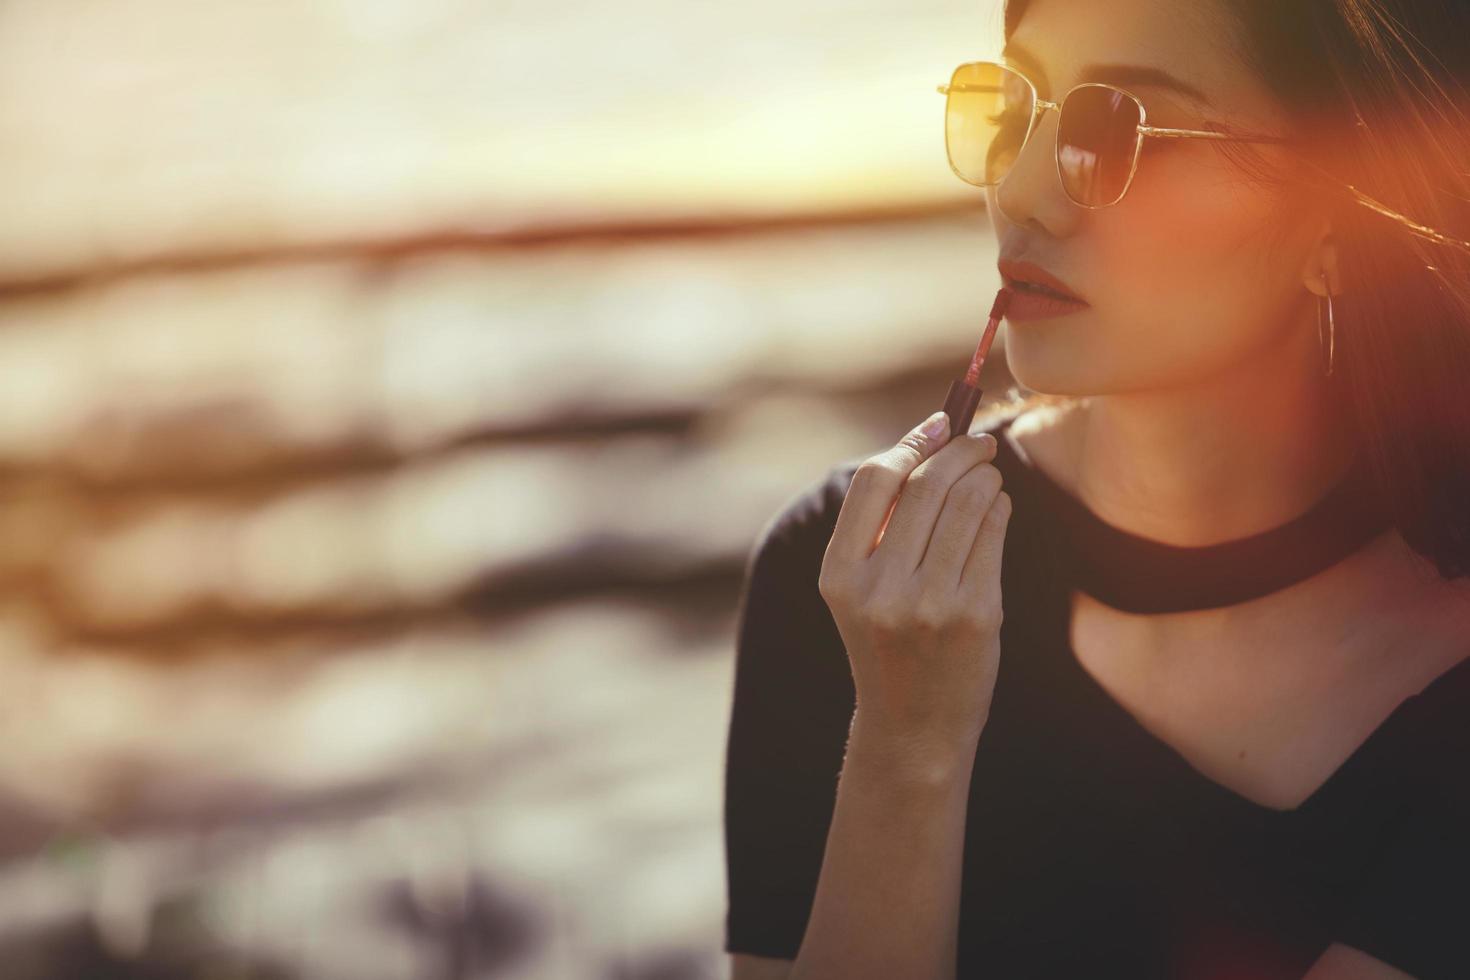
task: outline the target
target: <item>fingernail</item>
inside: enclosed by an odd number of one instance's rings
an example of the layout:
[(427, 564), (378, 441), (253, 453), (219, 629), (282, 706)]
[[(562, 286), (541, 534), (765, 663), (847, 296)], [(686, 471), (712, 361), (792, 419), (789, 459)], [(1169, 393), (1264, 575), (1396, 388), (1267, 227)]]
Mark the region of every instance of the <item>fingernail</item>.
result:
[(940, 411), (929, 417), (923, 424), (920, 431), (928, 438), (937, 439), (944, 435), (948, 427), (948, 418), (947, 413)]

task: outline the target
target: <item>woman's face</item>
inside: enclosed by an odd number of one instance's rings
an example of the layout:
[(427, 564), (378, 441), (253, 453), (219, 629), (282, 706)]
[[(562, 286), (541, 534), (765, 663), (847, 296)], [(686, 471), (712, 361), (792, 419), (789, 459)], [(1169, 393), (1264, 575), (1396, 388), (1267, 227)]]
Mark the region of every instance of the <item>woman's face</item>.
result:
[[(1317, 354), (1315, 297), (1305, 282), (1321, 275), (1319, 244), (1329, 227), (1285, 192), (1247, 181), (1212, 141), (1145, 138), (1133, 184), (1119, 203), (1096, 211), (1073, 205), (1060, 186), (1055, 160), (1056, 111), (1046, 111), (1002, 184), (985, 190), (1002, 258), (1033, 260), (1071, 286), (1090, 306), (1072, 314), (1008, 323), (1006, 349), (1009, 368), (1021, 384), (1036, 391), (1069, 395), (1107, 394), (1199, 384), (1252, 358), (1277, 358), (1273, 366), (1309, 374)], [(1081, 81), (1110, 81), (1140, 97), (1150, 125), (1200, 130), (1207, 119), (1227, 128), (1284, 135), (1291, 125), (1260, 81), (1235, 59), (1223, 0), (1183, 4), (1169, 0), (1032, 0), (1007, 44), (1004, 60), (1031, 78), (1041, 98), (1056, 100)], [(1090, 65), (1134, 65), (1160, 69), (1202, 91), (1208, 106), (1162, 86), (1083, 74)], [(1279, 154), (1279, 147), (1257, 145), (1262, 153)]]

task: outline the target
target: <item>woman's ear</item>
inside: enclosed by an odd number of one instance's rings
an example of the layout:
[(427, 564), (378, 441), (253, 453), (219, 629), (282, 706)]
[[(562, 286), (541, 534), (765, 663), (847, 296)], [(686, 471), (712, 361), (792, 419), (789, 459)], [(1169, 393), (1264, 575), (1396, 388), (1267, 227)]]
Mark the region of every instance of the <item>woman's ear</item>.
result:
[(1335, 236), (1329, 228), (1323, 235), (1313, 250), (1303, 277), (1306, 288), (1319, 297), (1336, 296), (1341, 292), (1341, 283), (1338, 275), (1336, 241)]

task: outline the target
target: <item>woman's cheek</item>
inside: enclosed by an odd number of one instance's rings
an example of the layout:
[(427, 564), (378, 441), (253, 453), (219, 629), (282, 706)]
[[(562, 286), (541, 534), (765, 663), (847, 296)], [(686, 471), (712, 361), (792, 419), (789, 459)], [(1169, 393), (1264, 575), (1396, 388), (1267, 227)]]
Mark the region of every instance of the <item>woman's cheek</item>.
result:
[(1095, 229), (1103, 239), (1098, 258), (1111, 289), (1147, 300), (1151, 305), (1181, 310), (1202, 306), (1218, 309), (1219, 298), (1260, 289), (1264, 235), (1271, 219), (1272, 203), (1265, 193), (1244, 193), (1240, 185), (1224, 183), (1206, 169), (1194, 186), (1186, 186), (1177, 175), (1164, 175), (1159, 167), (1151, 184), (1135, 184), (1120, 204), (1103, 211)]

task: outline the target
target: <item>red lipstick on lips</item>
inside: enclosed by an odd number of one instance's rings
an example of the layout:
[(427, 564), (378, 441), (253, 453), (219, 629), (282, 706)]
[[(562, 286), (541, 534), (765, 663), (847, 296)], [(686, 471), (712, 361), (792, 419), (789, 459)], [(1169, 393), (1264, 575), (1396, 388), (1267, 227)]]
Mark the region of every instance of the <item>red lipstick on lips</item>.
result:
[(997, 264), (1006, 286), (1016, 294), (1008, 309), (1007, 317), (1013, 321), (1035, 319), (1069, 314), (1087, 308), (1088, 304), (1078, 296), (1061, 280), (1042, 267), (1032, 262), (1001, 259)]
[(968, 431), (982, 394), (979, 384), (980, 370), (988, 353), (1001, 317), (1005, 315), (1015, 298), (1014, 290), (1003, 286), (996, 295), (985, 330), (967, 371), (963, 378), (952, 383), (947, 394), (943, 410), (949, 418), (949, 428), (950, 438)]
[(1013, 321), (1045, 318), (1069, 314), (1088, 308), (1088, 303), (1062, 299), (1041, 293), (1028, 291), (1018, 288), (1015, 297), (1008, 310), (1007, 317)]

